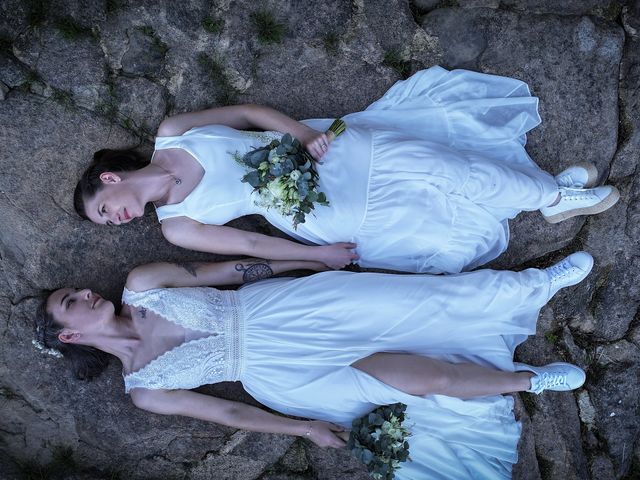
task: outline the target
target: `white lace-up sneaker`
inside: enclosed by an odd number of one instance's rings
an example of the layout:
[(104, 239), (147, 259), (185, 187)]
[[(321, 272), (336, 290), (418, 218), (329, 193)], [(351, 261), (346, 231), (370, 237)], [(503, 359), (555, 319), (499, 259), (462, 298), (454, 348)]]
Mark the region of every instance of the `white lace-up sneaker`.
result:
[(540, 211), (548, 223), (557, 223), (575, 216), (601, 213), (615, 205), (620, 197), (618, 190), (612, 186), (601, 186), (590, 189), (559, 187), (560, 199), (557, 204), (547, 207), (541, 208)]
[(595, 185), (598, 175), (595, 165), (588, 163), (579, 163), (564, 170), (554, 177), (559, 187), (576, 188), (589, 188)]
[(578, 367), (568, 363), (560, 362), (556, 362), (540, 367), (535, 367), (525, 364), (519, 363), (515, 363), (516, 368), (515, 372), (528, 371), (535, 374), (531, 378), (531, 387), (527, 392), (539, 394), (545, 390), (558, 391), (568, 391), (576, 389), (582, 386), (586, 379), (586, 375), (584, 371)]
[(590, 273), (594, 263), (593, 257), (588, 253), (583, 251), (579, 251), (568, 256), (559, 262), (543, 270), (549, 275), (550, 286), (549, 293), (549, 299), (562, 288), (578, 284)]

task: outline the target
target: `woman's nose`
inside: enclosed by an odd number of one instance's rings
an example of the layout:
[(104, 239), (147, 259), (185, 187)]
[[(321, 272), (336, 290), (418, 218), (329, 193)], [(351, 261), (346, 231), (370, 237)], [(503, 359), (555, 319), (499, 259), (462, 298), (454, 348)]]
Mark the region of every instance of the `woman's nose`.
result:
[(91, 290), (87, 288), (80, 291), (82, 298), (89, 299), (91, 298), (92, 292)]

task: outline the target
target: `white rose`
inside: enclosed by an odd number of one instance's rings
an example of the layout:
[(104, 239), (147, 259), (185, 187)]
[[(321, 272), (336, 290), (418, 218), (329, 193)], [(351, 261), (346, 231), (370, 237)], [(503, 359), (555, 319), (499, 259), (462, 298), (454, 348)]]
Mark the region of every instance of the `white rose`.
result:
[(293, 170), (289, 175), (292, 181), (296, 182), (301, 176), (301, 172), (297, 170)]
[(281, 158), (280, 156), (276, 154), (276, 149), (273, 149), (269, 152), (268, 159), (272, 164), (276, 164), (281, 162)]
[(274, 197), (281, 199), (284, 195), (284, 185), (281, 183), (279, 178), (276, 178), (267, 184), (268, 189)]

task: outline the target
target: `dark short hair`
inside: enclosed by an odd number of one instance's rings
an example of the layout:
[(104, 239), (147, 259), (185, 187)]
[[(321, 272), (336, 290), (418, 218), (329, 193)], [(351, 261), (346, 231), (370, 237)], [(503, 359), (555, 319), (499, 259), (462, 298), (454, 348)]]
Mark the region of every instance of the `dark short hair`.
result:
[(142, 154), (133, 149), (111, 150), (113, 149), (103, 149), (98, 151), (94, 154), (92, 162), (82, 175), (76, 186), (74, 193), (74, 207), (77, 213), (83, 218), (88, 220), (85, 205), (85, 200), (94, 196), (103, 186), (100, 175), (106, 172), (117, 172), (137, 170), (146, 166), (151, 162)]
[(50, 291), (38, 306), (34, 322), (34, 331), (35, 339), (47, 348), (52, 348), (58, 350), (69, 364), (74, 375), (77, 379), (84, 380), (90, 380), (96, 377), (105, 370), (109, 363), (111, 355), (91, 346), (67, 343), (60, 341), (58, 335), (63, 328), (47, 310), (47, 301), (51, 293)]

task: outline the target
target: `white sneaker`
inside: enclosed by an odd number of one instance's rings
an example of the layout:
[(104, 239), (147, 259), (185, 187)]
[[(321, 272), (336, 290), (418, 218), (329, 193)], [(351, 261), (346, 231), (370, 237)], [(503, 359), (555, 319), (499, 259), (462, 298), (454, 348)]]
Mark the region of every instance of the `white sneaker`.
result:
[(568, 391), (576, 389), (582, 386), (586, 379), (586, 375), (584, 371), (578, 367), (568, 363), (560, 362), (556, 362), (540, 367), (535, 367), (525, 364), (515, 362), (516, 372), (527, 371), (535, 373), (531, 378), (531, 387), (527, 392), (539, 394), (545, 390), (558, 391)]
[(597, 168), (592, 163), (579, 163), (564, 170), (554, 177), (559, 187), (578, 188), (589, 188), (595, 185), (598, 175)]
[(549, 297), (550, 299), (559, 289), (578, 284), (590, 273), (594, 263), (593, 257), (588, 253), (583, 251), (579, 251), (568, 256), (559, 262), (543, 270), (549, 277), (550, 286)]
[(601, 186), (590, 189), (573, 188), (559, 187), (560, 197), (558, 203), (552, 206), (541, 208), (540, 211), (548, 223), (557, 223), (575, 216), (601, 213), (615, 205), (620, 197), (618, 190), (612, 186)]

